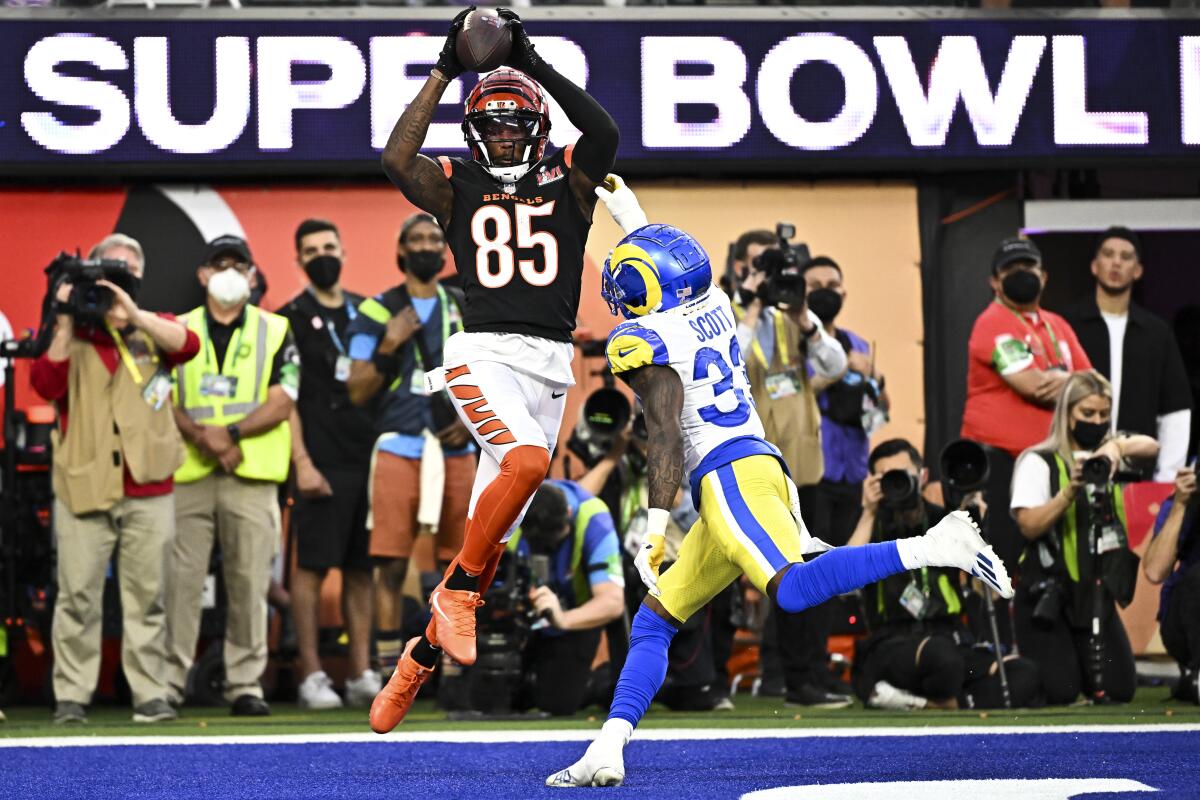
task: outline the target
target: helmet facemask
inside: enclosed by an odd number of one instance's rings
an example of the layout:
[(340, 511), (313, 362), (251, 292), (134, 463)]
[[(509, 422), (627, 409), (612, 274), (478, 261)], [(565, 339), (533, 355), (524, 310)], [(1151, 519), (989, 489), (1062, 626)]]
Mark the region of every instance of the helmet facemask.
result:
[(517, 108), (511, 101), (496, 100), (487, 104), (490, 108), (468, 114), (464, 119), (463, 131), (472, 155), (494, 178), (504, 183), (514, 183), (527, 173), (541, 158), (544, 152), (548, 133), (544, 128), (542, 115), (530, 109)]

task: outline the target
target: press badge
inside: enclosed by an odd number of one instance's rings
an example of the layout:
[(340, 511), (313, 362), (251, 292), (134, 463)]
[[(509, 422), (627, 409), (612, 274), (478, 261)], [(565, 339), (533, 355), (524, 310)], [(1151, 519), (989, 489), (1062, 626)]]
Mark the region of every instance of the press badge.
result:
[(770, 399), (776, 400), (797, 394), (798, 390), (795, 380), (791, 373), (786, 372), (782, 373), (778, 373), (767, 376), (765, 383)]
[(335, 380), (342, 382), (346, 382), (350, 376), (352, 360), (348, 355), (339, 355), (336, 360), (334, 374)]
[(423, 370), (414, 367), (410, 381), (410, 391), (412, 395), (427, 396), (429, 392), (426, 387), (425, 374)]
[(210, 373), (202, 375), (200, 386), (200, 394), (205, 397), (226, 398), (232, 398), (236, 391), (237, 377)]
[(1098, 544), (1098, 554), (1102, 554), (1119, 549), (1123, 546), (1121, 536), (1120, 530), (1111, 526), (1103, 528)]
[(168, 374), (160, 370), (152, 376), (143, 389), (142, 395), (144, 400), (155, 410), (159, 410), (172, 393), (172, 383)]
[(918, 588), (915, 580), (913, 580), (906, 587), (899, 599), (901, 606), (916, 619), (921, 620), (928, 601), (922, 590)]

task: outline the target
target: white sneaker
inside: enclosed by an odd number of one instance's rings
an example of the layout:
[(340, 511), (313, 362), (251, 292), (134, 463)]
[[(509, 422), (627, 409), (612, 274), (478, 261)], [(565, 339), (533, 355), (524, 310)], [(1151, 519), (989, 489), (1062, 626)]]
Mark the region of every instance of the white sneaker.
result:
[(932, 565), (957, 567), (978, 578), (990, 586), (1004, 598), (1013, 598), (1014, 591), (1005, 567), (992, 548), (983, 539), (977, 526), (966, 511), (957, 510), (948, 514), (923, 536), (927, 556)]
[(340, 708), (344, 705), (342, 700), (333, 689), (332, 682), (325, 672), (320, 670), (307, 676), (299, 687), (299, 706), (304, 709), (319, 710), (326, 710)]
[(623, 746), (611, 737), (602, 735), (593, 741), (581, 759), (569, 767), (554, 774), (546, 779), (546, 786), (553, 787), (621, 786), (624, 778)]
[(924, 698), (920, 697), (898, 688), (885, 681), (879, 681), (875, 685), (866, 705), (871, 708), (898, 710), (916, 710), (925, 708), (928, 701)]
[(353, 707), (369, 707), (382, 689), (382, 679), (379, 673), (368, 668), (357, 678), (347, 680), (345, 685), (346, 705)]

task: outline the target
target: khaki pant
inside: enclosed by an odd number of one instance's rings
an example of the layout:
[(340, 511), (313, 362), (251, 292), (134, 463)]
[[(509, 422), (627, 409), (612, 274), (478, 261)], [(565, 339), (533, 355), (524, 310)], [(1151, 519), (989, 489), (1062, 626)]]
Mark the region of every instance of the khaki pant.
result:
[(267, 663), (267, 598), (273, 558), (279, 550), (280, 528), (277, 483), (252, 481), (221, 473), (213, 473), (200, 480), (176, 486), (176, 537), (168, 559), (166, 606), (168, 627), (167, 646), (167, 680), (174, 696), (184, 697), (188, 672), (193, 664), (199, 632), (202, 594), (215, 536), (219, 537), (227, 599), (227, 618), (224, 643), (224, 660), (226, 672), (225, 697), (230, 701), (246, 694), (263, 697), (259, 680)]
[(74, 516), (61, 500), (56, 499), (54, 524), (58, 546), (57, 580), (58, 590), (54, 613), (52, 641), (55, 655), (53, 681), (56, 700), (89, 705), (97, 683), (100, 665), (104, 582), (107, 569), (115, 548), (122, 610), (122, 666), (131, 690), (134, 706), (168, 696), (164, 672), (166, 631), (163, 590), (165, 563), (175, 525), (173, 495), (122, 499), (110, 511)]

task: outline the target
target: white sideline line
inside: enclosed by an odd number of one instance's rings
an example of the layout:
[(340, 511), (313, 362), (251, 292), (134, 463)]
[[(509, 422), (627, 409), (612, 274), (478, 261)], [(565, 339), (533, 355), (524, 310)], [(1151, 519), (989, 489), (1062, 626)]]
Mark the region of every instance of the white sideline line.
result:
[[(505, 730), (483, 731), (401, 732), (381, 736), (371, 733), (159, 736), (94, 736), (0, 738), (0, 748), (42, 748), (181, 745), (340, 744), (381, 743), (394, 744), (417, 743), (508, 743), (590, 741), (598, 730)], [(646, 741), (842, 738), (1038, 734), (1110, 734), (1179, 732), (1200, 734), (1200, 723), (1169, 723), (1164, 724), (1115, 725), (1001, 726), (994, 727), (940, 726), (893, 728), (860, 728), (674, 729), (647, 729), (637, 733), (634, 739)]]

